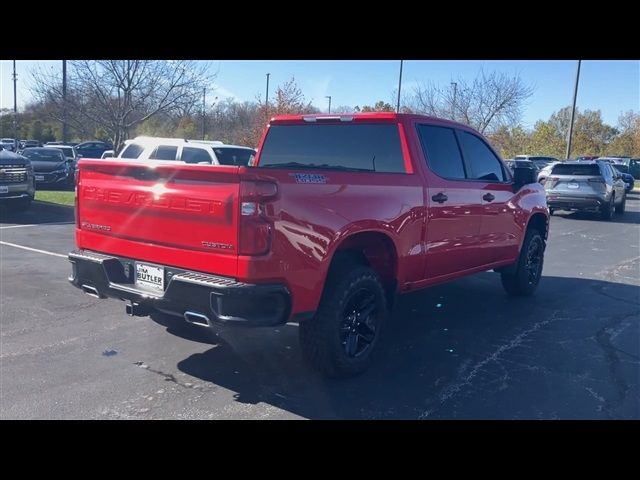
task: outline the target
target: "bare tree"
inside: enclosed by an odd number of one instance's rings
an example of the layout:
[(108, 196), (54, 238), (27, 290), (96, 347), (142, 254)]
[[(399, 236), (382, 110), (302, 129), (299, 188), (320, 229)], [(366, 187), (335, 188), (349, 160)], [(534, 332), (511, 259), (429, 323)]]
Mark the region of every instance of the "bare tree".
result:
[(444, 87), (431, 83), (426, 83), (415, 88), (412, 97), (408, 101), (410, 110), (421, 113), (444, 118), (450, 118), (472, 126), (482, 133), (488, 133), (500, 126), (508, 126), (512, 127), (518, 124), (521, 119), (523, 104), (533, 94), (534, 88), (524, 83), (519, 75), (509, 75), (497, 72), (485, 73), (482, 69), (477, 76), (470, 82), (462, 78)]
[[(80, 60), (70, 62), (66, 100), (67, 121), (78, 128), (85, 122), (89, 121), (107, 132), (116, 148), (129, 137), (130, 132), (139, 124), (161, 113), (170, 114), (175, 111), (183, 114), (190, 111), (201, 98), (203, 89), (213, 78), (207, 74), (207, 64), (181, 60), (174, 61), (146, 60)], [(54, 104), (57, 108), (53, 109), (51, 115), (57, 120), (62, 120), (62, 82), (59, 74), (38, 70), (33, 72), (34, 83), (32, 88), (34, 96), (39, 100)]]

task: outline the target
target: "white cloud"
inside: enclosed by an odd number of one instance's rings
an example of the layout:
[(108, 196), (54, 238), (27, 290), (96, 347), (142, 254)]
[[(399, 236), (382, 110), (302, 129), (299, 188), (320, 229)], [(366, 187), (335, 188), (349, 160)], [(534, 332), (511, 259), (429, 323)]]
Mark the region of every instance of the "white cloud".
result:
[(214, 97), (218, 97), (219, 100), (224, 100), (230, 98), (237, 102), (243, 102), (243, 99), (230, 90), (226, 88), (219, 85), (214, 85), (214, 89), (213, 94)]

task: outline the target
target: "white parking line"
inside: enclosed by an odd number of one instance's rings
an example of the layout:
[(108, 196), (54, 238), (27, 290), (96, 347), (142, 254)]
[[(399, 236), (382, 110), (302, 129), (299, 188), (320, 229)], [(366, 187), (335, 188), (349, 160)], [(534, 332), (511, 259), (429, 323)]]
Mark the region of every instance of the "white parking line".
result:
[(74, 222), (51, 222), (49, 223), (34, 224), (14, 225), (4, 226), (0, 226), (0, 230), (6, 229), (19, 228), (30, 227), (48, 225), (70, 225), (76, 223)]
[(25, 246), (15, 244), (3, 241), (0, 241), (0, 245), (4, 245), (25, 250), (49, 255), (64, 258), (69, 258), (65, 255), (57, 253), (33, 248)]

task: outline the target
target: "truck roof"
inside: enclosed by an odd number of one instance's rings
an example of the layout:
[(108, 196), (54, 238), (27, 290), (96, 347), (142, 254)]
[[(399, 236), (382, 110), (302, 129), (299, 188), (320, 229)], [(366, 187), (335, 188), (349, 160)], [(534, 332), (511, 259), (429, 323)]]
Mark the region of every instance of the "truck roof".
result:
[(403, 119), (426, 121), (430, 123), (435, 123), (446, 124), (452, 126), (466, 128), (472, 128), (467, 125), (447, 119), (418, 114), (399, 113), (391, 112), (368, 112), (364, 113), (332, 114), (321, 113), (315, 114), (279, 115), (275, 116), (270, 119), (270, 123), (291, 123), (304, 121), (309, 123), (338, 121), (343, 122), (378, 121), (397, 121)]

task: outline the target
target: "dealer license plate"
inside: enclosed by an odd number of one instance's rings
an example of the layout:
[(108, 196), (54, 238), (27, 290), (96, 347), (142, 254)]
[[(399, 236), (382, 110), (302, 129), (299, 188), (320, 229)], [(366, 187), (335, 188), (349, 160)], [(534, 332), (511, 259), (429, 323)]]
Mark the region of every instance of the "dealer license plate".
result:
[(567, 187), (573, 189), (578, 189), (579, 187), (579, 183), (578, 183), (571, 182), (567, 184)]
[(8, 186), (0, 186), (0, 193), (8, 193), (9, 191)]
[(164, 267), (156, 266), (143, 263), (136, 263), (136, 277), (135, 282), (136, 286), (152, 290), (158, 292), (164, 292)]
[(37, 181), (44, 181), (45, 179), (43, 175), (35, 175), (36, 182)]

